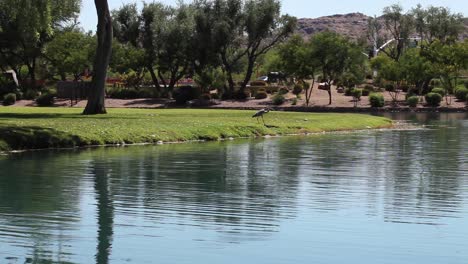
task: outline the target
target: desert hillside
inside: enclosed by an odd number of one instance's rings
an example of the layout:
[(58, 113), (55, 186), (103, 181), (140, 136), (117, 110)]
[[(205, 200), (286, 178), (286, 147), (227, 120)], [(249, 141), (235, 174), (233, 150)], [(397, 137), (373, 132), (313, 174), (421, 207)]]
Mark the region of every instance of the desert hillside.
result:
[[(357, 39), (363, 36), (366, 36), (367, 22), (370, 17), (361, 13), (351, 13), (347, 14), (340, 14), (315, 18), (302, 18), (298, 20), (298, 33), (302, 35), (307, 38), (317, 33), (325, 31), (333, 31), (353, 39)], [(462, 39), (468, 38), (468, 18), (465, 18), (465, 29), (461, 37)]]

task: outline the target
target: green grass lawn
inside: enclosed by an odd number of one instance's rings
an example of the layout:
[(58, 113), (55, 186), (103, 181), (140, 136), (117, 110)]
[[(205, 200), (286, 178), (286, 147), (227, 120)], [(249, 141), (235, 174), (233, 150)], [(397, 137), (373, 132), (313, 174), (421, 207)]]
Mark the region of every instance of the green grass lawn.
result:
[(51, 148), (126, 143), (149, 143), (161, 141), (167, 142), (197, 140), (216, 140), (232, 137), (250, 137), (268, 135), (280, 135), (311, 132), (333, 131), (388, 127), (392, 125), (389, 119), (367, 115), (349, 114), (319, 113), (271, 112), (265, 115), (266, 127), (251, 117), (256, 111), (224, 110), (172, 109), (168, 110), (164, 109), (151, 110), (145, 109), (109, 109), (108, 115), (88, 116), (81, 115), (82, 109), (72, 108), (0, 107), (0, 150), (12, 150), (40, 148)]

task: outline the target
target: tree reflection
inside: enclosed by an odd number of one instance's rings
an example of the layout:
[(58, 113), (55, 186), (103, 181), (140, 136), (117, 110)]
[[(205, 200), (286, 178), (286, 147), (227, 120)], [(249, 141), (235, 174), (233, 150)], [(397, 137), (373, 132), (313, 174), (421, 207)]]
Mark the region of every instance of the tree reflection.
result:
[(94, 186), (96, 195), (97, 207), (97, 213), (98, 233), (97, 242), (98, 240), (96, 259), (96, 264), (105, 264), (109, 263), (109, 257), (111, 253), (113, 236), (113, 231), (114, 213), (113, 202), (110, 196), (109, 183), (109, 166), (98, 160), (93, 162), (92, 172), (94, 176)]

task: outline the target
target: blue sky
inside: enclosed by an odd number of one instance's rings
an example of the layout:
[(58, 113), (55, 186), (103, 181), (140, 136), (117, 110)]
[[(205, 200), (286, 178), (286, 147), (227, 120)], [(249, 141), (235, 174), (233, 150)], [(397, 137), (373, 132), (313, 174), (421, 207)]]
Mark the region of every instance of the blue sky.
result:
[[(452, 11), (462, 13), (466, 18), (468, 15), (468, 0), (407, 0), (403, 1), (385, 0), (323, 0), (319, 1), (315, 0), (282, 0), (282, 8), (283, 12), (300, 18), (306, 17), (313, 18), (335, 14), (341, 14), (355, 12), (360, 12), (369, 15), (380, 15), (383, 8), (392, 4), (397, 3), (402, 4), (405, 9), (409, 9), (420, 3), (424, 6), (431, 5), (449, 7)], [(80, 19), (81, 26), (87, 30), (94, 30), (97, 22), (96, 13), (93, 0), (83, 0), (83, 4)], [(131, 0), (108, 0), (111, 9), (117, 8), (126, 3), (134, 3), (151, 2), (153, 1)], [(161, 0), (158, 2), (174, 5), (178, 0)]]

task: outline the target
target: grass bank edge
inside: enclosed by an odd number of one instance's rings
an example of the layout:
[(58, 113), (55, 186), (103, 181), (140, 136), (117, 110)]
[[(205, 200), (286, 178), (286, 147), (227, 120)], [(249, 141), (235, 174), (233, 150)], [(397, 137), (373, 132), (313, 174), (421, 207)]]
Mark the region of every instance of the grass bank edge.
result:
[(360, 114), (316, 113), (302, 113), (273, 111), (265, 116), (266, 127), (250, 117), (256, 111), (228, 110), (181, 109), (109, 109), (108, 115), (86, 116), (81, 115), (82, 109), (73, 108), (1, 107), (0, 112), (0, 151), (55, 148), (68, 148), (89, 146), (167, 142), (181, 142), (198, 140), (213, 141), (231, 138), (259, 137), (269, 135), (283, 135), (328, 132), (371, 129), (388, 128), (392, 127), (392, 121), (386, 118)]

